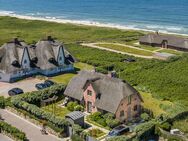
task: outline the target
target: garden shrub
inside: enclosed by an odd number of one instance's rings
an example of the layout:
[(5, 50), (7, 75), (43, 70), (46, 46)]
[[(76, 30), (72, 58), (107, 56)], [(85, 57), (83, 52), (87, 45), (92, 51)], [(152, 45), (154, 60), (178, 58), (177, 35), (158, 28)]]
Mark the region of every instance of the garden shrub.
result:
[(14, 139), (21, 141), (26, 141), (27, 139), (26, 134), (24, 133), (18, 129), (5, 122), (1, 121), (0, 122), (0, 130), (6, 133), (7, 134), (11, 135)]
[(84, 111), (84, 107), (82, 105), (78, 105), (74, 107), (74, 110), (77, 111)]
[(79, 135), (75, 134), (71, 136), (71, 141), (84, 141), (84, 139), (82, 139)]
[(149, 121), (150, 120), (150, 116), (146, 113), (142, 113), (141, 116), (141, 118), (145, 121)]
[(0, 108), (3, 108), (4, 110), (5, 106), (5, 98), (2, 96), (0, 96)]
[(79, 104), (76, 102), (69, 102), (67, 105), (67, 109), (70, 111), (74, 111), (76, 106)]
[(79, 135), (81, 135), (79, 134), (83, 132), (83, 128), (77, 124), (73, 124), (72, 126), (74, 133)]

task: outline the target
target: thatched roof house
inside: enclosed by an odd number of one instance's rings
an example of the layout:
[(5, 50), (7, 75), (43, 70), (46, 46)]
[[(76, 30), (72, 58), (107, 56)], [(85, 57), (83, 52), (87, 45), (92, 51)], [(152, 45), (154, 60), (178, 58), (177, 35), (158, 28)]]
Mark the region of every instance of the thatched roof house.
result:
[(45, 75), (51, 75), (62, 72), (63, 71), (72, 70), (73, 68), (72, 64), (74, 61), (74, 59), (70, 54), (64, 47), (63, 44), (55, 40), (50, 37), (46, 39), (41, 40), (35, 45), (27, 45), (23, 40), (19, 40), (16, 38), (13, 40), (4, 44), (1, 48), (0, 51), (0, 81), (9, 81), (7, 82), (13, 81), (22, 77), (29, 76), (38, 73)]
[[(128, 107), (126, 103), (128, 98), (132, 97), (133, 99), (132, 105), (129, 106), (136, 106), (134, 105), (140, 106), (140, 101), (141, 103), (142, 99), (139, 93), (131, 85), (126, 82), (122, 81), (122, 80), (117, 78), (113, 78), (103, 74), (95, 72), (86, 71), (82, 71), (70, 81), (64, 93), (67, 96), (82, 103), (85, 103), (87, 111), (90, 112), (103, 111), (112, 113), (118, 115), (115, 117), (119, 117), (119, 111), (122, 108), (118, 107), (122, 104), (126, 105), (124, 106), (124, 112), (129, 112), (125, 110), (129, 107)], [(89, 90), (93, 94), (88, 94)], [(89, 102), (91, 105), (86, 104)], [(133, 115), (136, 115), (133, 111)], [(90, 107), (92, 104), (92, 108)]]
[(177, 50), (188, 51), (188, 38), (186, 38), (179, 36), (171, 35), (167, 35), (156, 33), (150, 33), (144, 36), (139, 39), (140, 44), (154, 46), (166, 48), (176, 49)]

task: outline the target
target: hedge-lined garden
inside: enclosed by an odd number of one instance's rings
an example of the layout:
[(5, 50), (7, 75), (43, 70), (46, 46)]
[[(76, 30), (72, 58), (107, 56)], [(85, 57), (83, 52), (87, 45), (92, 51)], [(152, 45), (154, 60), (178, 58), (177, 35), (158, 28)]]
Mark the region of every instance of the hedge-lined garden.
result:
[(3, 121), (0, 121), (0, 132), (4, 133), (5, 134), (10, 137), (16, 141), (26, 141), (27, 139), (26, 134), (18, 129)]
[(55, 95), (61, 97), (65, 88), (65, 86), (61, 84), (57, 84), (49, 88), (39, 91), (31, 92), (20, 95), (13, 97), (12, 96), (11, 102), (16, 109), (24, 114), (28, 115), (30, 117), (34, 117), (35, 119), (40, 121), (43, 122), (45, 121), (49, 127), (50, 127), (57, 132), (63, 132), (69, 123), (64, 119), (60, 117), (55, 116), (51, 113), (44, 110), (39, 107), (41, 106), (40, 104), (42, 99), (46, 99)]

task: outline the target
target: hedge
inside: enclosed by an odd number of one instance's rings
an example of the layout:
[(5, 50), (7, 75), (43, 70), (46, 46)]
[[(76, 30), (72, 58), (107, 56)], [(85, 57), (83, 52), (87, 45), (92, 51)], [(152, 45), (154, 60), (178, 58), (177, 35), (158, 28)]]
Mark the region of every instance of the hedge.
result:
[(26, 134), (18, 129), (3, 121), (0, 121), (0, 129), (2, 133), (2, 131), (9, 135), (14, 139), (20, 141), (26, 141), (27, 139)]
[(39, 91), (31, 92), (16, 96), (11, 99), (11, 104), (12, 102), (13, 106), (22, 111), (23, 110), (34, 116), (36, 118), (40, 120), (44, 120), (48, 122), (48, 123), (53, 125), (57, 128), (59, 128), (63, 130), (66, 128), (69, 123), (64, 119), (63, 118), (54, 116), (52, 113), (47, 112), (42, 109), (38, 107), (39, 105), (40, 107), (40, 102), (41, 100), (49, 97), (53, 97), (54, 95), (58, 95), (62, 94), (65, 88), (66, 87), (61, 84), (60, 84), (53, 86), (49, 88), (45, 89), (41, 91)]
[(0, 96), (0, 108), (4, 109), (5, 107), (5, 98), (2, 96)]

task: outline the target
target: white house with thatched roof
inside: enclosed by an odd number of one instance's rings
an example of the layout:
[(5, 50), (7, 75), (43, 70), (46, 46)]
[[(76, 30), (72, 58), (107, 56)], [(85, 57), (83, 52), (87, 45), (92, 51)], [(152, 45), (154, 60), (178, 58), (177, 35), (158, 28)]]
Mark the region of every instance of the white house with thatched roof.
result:
[(53, 39), (49, 36), (47, 39), (43, 39), (37, 42), (36, 45), (28, 45), (23, 41), (16, 38), (12, 41), (6, 43), (1, 47), (0, 52), (0, 81), (11, 82), (12, 82), (21, 78), (31, 76), (35, 74), (41, 74), (47, 76), (49, 76), (68, 71), (70, 71), (74, 70), (73, 64), (74, 60), (74, 59), (70, 54), (64, 47), (63, 44)]

